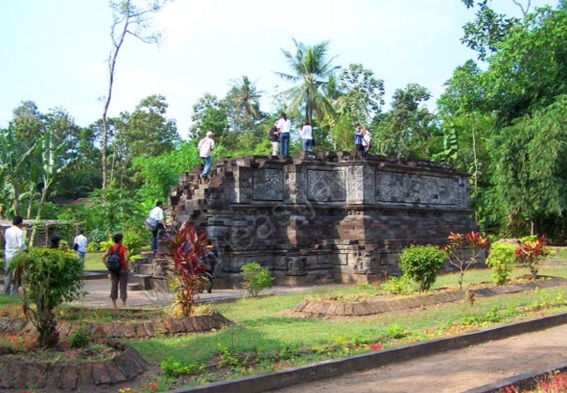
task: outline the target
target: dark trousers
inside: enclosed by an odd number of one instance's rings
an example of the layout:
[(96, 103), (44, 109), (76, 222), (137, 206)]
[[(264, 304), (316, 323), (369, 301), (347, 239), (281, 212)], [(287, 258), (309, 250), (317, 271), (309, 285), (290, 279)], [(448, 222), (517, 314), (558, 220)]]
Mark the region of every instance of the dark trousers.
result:
[(158, 224), (155, 229), (151, 230), (152, 235), (151, 240), (151, 251), (157, 251), (158, 247), (158, 236), (160, 236), (164, 234), (164, 229), (165, 229), (162, 223), (158, 223)]
[(115, 301), (118, 297), (118, 291), (120, 288), (120, 299), (125, 300), (127, 299), (128, 270), (122, 270), (119, 272), (110, 272), (111, 280), (111, 285), (110, 298)]

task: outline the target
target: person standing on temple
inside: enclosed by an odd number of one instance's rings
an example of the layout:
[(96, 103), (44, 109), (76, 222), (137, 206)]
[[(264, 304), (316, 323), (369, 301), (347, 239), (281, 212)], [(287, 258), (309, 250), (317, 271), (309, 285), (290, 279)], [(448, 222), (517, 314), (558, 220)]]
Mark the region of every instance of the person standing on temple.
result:
[(354, 135), (355, 151), (355, 156), (364, 155), (363, 137), (361, 125), (356, 123)]
[(268, 132), (268, 139), (270, 140), (272, 147), (272, 156), (277, 156), (279, 152), (279, 135), (277, 125), (277, 120)]
[(15, 216), (12, 221), (12, 226), (6, 230), (4, 236), (5, 240), (4, 267), (5, 275), (4, 280), (5, 294), (11, 296), (17, 296), (19, 284), (12, 282), (13, 272), (8, 268), (11, 261), (17, 253), (26, 249), (25, 236), (22, 229), (23, 225), (23, 220), (21, 216)]
[(313, 150), (313, 130), (309, 120), (306, 120), (300, 132), (302, 140), (303, 140), (303, 150), (307, 152), (312, 152)]
[(284, 157), (289, 157), (290, 134), (291, 126), (291, 121), (288, 119), (286, 114), (282, 112), (280, 118), (277, 123), (277, 126), (279, 134), (280, 151), (280, 155)]
[(203, 171), (201, 175), (201, 179), (208, 180), (208, 175), (212, 165), (211, 154), (215, 147), (215, 143), (213, 137), (213, 133), (209, 131), (206, 133), (206, 137), (200, 140), (197, 146), (199, 150), (199, 157), (203, 158), (204, 167)]

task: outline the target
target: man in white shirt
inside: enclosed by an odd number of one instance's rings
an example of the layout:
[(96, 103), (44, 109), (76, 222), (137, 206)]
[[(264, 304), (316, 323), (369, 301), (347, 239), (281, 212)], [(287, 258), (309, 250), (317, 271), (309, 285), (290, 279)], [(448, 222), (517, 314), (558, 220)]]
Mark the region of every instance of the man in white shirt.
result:
[(21, 228), (23, 227), (23, 220), (21, 216), (14, 216), (12, 223), (13, 225), (5, 231), (5, 254), (4, 252), (5, 259), (4, 266), (5, 276), (4, 281), (5, 293), (6, 295), (15, 296), (18, 292), (18, 284), (12, 282), (13, 272), (9, 268), (10, 262), (16, 254), (26, 248), (24, 232)]
[(87, 239), (85, 235), (84, 234), (84, 230), (80, 230), (78, 235), (74, 238), (74, 244), (73, 248), (75, 249), (77, 258), (81, 261), (82, 267), (84, 271), (84, 265), (85, 257), (87, 246)]
[(206, 137), (200, 140), (197, 146), (199, 150), (199, 155), (203, 160), (204, 164), (204, 168), (201, 177), (206, 180), (208, 179), (208, 174), (210, 170), (212, 164), (211, 159), (211, 151), (215, 149), (215, 144), (213, 138), (213, 133), (209, 131), (206, 133)]
[(162, 208), (163, 202), (158, 200), (155, 207), (150, 211), (149, 216), (150, 220), (154, 223), (154, 228), (150, 231), (152, 232), (151, 245), (151, 251), (153, 252), (157, 251), (158, 247), (158, 243), (157, 238), (161, 230), (162, 234), (165, 227), (164, 213)]
[(278, 133), (279, 131), (280, 155), (288, 158), (289, 154), (290, 136), (291, 125), (291, 121), (288, 119), (286, 114), (282, 112), (280, 118), (277, 123)]

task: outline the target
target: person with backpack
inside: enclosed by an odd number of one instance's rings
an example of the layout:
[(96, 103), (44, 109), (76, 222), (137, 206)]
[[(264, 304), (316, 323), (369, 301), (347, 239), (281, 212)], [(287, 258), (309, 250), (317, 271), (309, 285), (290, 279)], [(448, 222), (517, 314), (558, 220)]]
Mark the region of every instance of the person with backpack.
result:
[(272, 145), (272, 156), (277, 156), (279, 152), (279, 134), (277, 126), (277, 120), (268, 132), (268, 138), (270, 141)]
[(118, 289), (120, 289), (120, 296), (123, 306), (126, 306), (127, 294), (128, 272), (129, 266), (128, 251), (127, 247), (122, 244), (123, 240), (123, 235), (119, 233), (113, 236), (114, 245), (108, 248), (102, 257), (102, 261), (110, 272), (111, 286), (110, 296), (114, 308), (117, 308)]

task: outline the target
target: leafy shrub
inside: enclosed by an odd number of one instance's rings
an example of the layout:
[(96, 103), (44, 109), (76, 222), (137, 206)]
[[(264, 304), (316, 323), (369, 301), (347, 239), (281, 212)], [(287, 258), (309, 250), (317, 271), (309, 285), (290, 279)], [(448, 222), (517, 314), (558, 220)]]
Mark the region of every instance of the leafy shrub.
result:
[(205, 233), (204, 231), (198, 234), (194, 226), (186, 220), (179, 229), (175, 229), (171, 232), (167, 234), (167, 256), (170, 262), (171, 275), (176, 297), (172, 305), (175, 315), (186, 316), (193, 315), (195, 303), (194, 294), (203, 284), (201, 277), (205, 270), (204, 264), (200, 263), (206, 244)]
[(486, 263), (492, 270), (492, 277), (494, 282), (498, 285), (504, 285), (507, 281), (516, 260), (516, 254), (514, 253), (515, 247), (514, 245), (506, 243), (492, 243)]
[(258, 295), (260, 291), (271, 287), (274, 279), (268, 269), (263, 267), (257, 262), (251, 262), (243, 265), (241, 269), (242, 276), (244, 277), (243, 287), (254, 297)]
[(472, 231), (466, 234), (454, 233), (452, 231), (448, 237), (448, 243), (444, 250), (448, 255), (448, 260), (450, 264), (458, 269), (460, 274), (458, 282), (459, 284), (459, 289), (462, 289), (464, 275), (470, 266), (475, 265), (481, 256), (485, 249), (489, 247), (489, 243), (488, 239), (481, 236), (480, 232)]
[(192, 374), (196, 372), (202, 371), (204, 367), (200, 365), (195, 364), (185, 365), (171, 357), (168, 357), (160, 363), (160, 367), (165, 375), (169, 377), (178, 377), (185, 374)]
[(517, 257), (518, 263), (522, 266), (527, 266), (534, 280), (537, 279), (537, 275), (539, 268), (539, 264), (544, 258), (548, 256), (550, 252), (547, 246), (545, 236), (541, 236), (536, 240), (528, 240), (521, 243), (514, 251)]
[(383, 283), (380, 288), (384, 291), (388, 293), (399, 295), (409, 295), (416, 292), (420, 289), (415, 282), (406, 275), (403, 275), (399, 277), (390, 277), (387, 282)]
[(88, 347), (90, 342), (91, 337), (90, 330), (85, 327), (78, 327), (71, 336), (70, 345), (73, 348), (81, 348)]
[(432, 245), (411, 245), (403, 250), (400, 257), (400, 267), (404, 275), (415, 281), (423, 292), (427, 290), (435, 283), (437, 276), (437, 272), (442, 266), (447, 256), (442, 250)]
[[(26, 317), (31, 321), (38, 331), (38, 344), (42, 347), (55, 347), (59, 341), (59, 334), (53, 309), (66, 301), (69, 302), (86, 294), (82, 289), (82, 264), (72, 251), (63, 251), (59, 249), (54, 249), (31, 247), (28, 252), (19, 252), (10, 263), (10, 267), (15, 273), (15, 279), (22, 279), (23, 295), (23, 307)], [(29, 303), (33, 303), (36, 307), (31, 307)]]

